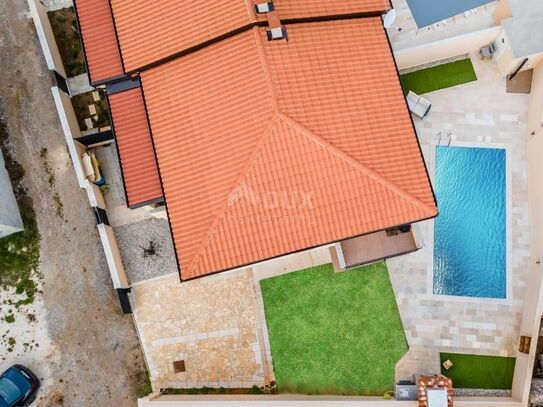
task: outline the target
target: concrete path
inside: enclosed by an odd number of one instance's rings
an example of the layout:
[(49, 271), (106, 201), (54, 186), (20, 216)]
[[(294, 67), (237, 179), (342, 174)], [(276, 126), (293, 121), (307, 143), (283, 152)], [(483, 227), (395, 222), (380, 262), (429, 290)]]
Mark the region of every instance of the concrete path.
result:
[(67, 80), (71, 96), (73, 96), (88, 92), (95, 90), (89, 83), (89, 78), (87, 74), (88, 73), (84, 73), (74, 77), (70, 78)]

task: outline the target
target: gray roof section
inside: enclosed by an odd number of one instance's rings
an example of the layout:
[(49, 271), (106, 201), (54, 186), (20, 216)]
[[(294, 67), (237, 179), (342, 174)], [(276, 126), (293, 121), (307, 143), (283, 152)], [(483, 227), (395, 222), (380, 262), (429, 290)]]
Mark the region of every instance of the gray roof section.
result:
[(23, 224), (8, 174), (5, 165), (4, 159), (1, 150), (0, 152), (0, 238), (2, 238), (16, 232), (23, 230)]
[(513, 16), (502, 23), (511, 47), (516, 58), (526, 57), (543, 52), (543, 0), (508, 0)]

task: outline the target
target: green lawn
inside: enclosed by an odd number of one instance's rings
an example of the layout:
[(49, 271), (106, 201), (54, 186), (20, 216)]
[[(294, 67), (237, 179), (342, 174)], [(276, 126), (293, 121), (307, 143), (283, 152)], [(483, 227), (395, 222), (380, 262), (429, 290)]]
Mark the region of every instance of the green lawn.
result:
[(279, 392), (314, 394), (382, 395), (394, 387), (394, 372), (397, 361), (407, 352), (408, 348), (387, 269), (384, 262), (335, 274), (331, 265), (320, 266), (261, 281), (261, 285), (270, 340), (274, 368)]
[(452, 379), (453, 387), (458, 388), (487, 389), (511, 389), (515, 364), (515, 358), (489, 356), (447, 353), (441, 353), (440, 356), (441, 363), (448, 359), (452, 361), (454, 365), (449, 370), (445, 370), (442, 366), (442, 374)]
[(471, 60), (468, 58), (428, 68), (405, 74), (400, 76), (402, 86), (406, 94), (410, 90), (420, 95), (426, 93), (478, 80), (476, 76)]

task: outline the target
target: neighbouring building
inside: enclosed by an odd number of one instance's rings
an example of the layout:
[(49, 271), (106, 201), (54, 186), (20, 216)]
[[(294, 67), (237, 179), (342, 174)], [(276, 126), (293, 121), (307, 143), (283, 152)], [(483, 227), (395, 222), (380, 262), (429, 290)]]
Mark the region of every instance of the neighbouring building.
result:
[(335, 263), (338, 268), (346, 268), (413, 251), (420, 247), (410, 224), (437, 216), (436, 202), (381, 17), (391, 6), (389, 0), (337, 1), (276, 0), (270, 3), (241, 0), (209, 4), (173, 1), (133, 3), (125, 0), (76, 0), (76, 7), (91, 85), (106, 87), (129, 208), (165, 204), (173, 237), (181, 280), (188, 280), (335, 242)]
[(12, 234), (23, 230), (23, 224), (19, 210), (8, 173), (5, 166), (5, 162), (1, 150), (0, 153), (0, 238), (2, 238)]
[(522, 71), (532, 69), (540, 63), (543, 59), (543, 14), (543, 3), (538, 0), (501, 0), (496, 11), (496, 19), (502, 26), (501, 32), (497, 39), (494, 43), (497, 49), (495, 57), (500, 72), (505, 76), (510, 76)]

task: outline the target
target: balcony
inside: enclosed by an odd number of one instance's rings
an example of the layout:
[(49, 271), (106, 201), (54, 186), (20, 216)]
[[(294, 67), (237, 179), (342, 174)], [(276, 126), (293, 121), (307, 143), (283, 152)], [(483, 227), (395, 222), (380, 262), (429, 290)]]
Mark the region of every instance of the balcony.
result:
[(337, 242), (331, 252), (335, 271), (341, 271), (350, 268), (383, 260), (392, 257), (413, 252), (417, 250), (421, 247), (417, 240), (411, 225), (406, 225), (401, 227), (373, 233)]

